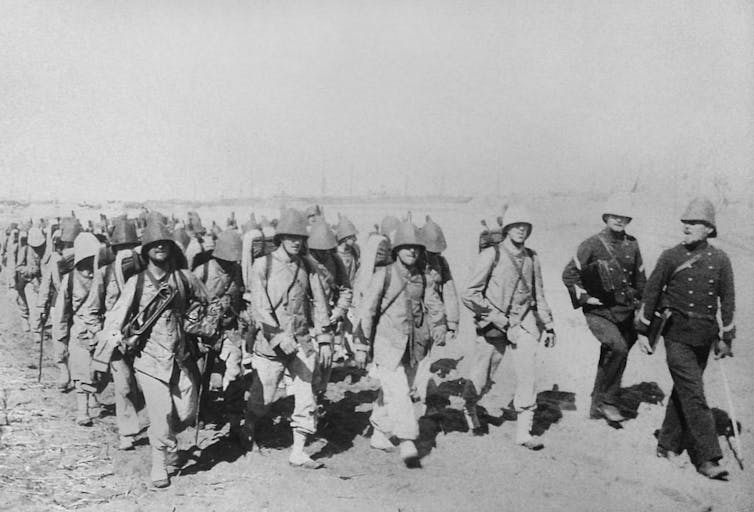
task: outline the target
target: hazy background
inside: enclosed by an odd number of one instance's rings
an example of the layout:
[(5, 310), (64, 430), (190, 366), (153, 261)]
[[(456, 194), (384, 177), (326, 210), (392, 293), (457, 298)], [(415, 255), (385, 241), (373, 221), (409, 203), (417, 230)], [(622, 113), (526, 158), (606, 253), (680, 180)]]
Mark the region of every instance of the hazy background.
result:
[(754, 7), (750, 1), (445, 1), (313, 1), (3, 1), (0, 5), (0, 197), (22, 199), (208, 199), (286, 192), (290, 194), (444, 193), (459, 194), (621, 188), (677, 185), (693, 192), (716, 181), (734, 196), (748, 197), (754, 189)]

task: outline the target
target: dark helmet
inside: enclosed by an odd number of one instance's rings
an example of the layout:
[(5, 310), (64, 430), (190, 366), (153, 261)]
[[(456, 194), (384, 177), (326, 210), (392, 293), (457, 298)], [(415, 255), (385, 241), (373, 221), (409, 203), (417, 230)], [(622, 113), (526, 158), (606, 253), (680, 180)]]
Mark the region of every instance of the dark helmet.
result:
[(173, 235), (171, 231), (162, 220), (162, 216), (158, 215), (154, 215), (150, 213), (146, 220), (146, 225), (142, 234), (142, 241), (141, 254), (143, 258), (147, 259), (150, 246), (157, 242), (164, 241), (169, 242), (173, 247), (173, 252), (178, 268), (187, 268), (187, 262), (182, 250), (174, 240)]
[(337, 241), (335, 235), (332, 230), (323, 219), (317, 219), (311, 226), (311, 228), (307, 244), (310, 249), (319, 250), (330, 250), (337, 247)]
[(74, 217), (66, 217), (61, 219), (60, 224), (61, 236), (60, 240), (64, 243), (73, 243), (78, 235), (83, 229), (79, 221)]
[(421, 229), (421, 234), (426, 245), (426, 250), (435, 253), (441, 253), (447, 249), (447, 244), (442, 230), (438, 224), (433, 221), (429, 215), (427, 215), (425, 224)]
[(400, 247), (407, 246), (415, 246), (425, 250), (427, 248), (419, 230), (409, 219), (400, 223), (395, 231), (392, 242), (392, 253), (395, 254)]
[(117, 217), (113, 223), (113, 231), (110, 240), (110, 244), (113, 246), (126, 245), (138, 245), (139, 242), (134, 222), (124, 217)]
[(242, 247), (243, 243), (240, 234), (235, 230), (229, 229), (220, 233), (215, 243), (215, 247), (212, 255), (215, 258), (230, 261), (240, 261), (242, 258)]

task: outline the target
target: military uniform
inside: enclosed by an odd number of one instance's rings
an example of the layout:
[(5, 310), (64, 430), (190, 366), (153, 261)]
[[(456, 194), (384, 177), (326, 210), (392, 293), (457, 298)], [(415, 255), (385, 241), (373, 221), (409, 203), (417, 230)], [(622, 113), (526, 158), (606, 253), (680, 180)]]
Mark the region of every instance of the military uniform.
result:
[(21, 245), (18, 249), (18, 253), (15, 268), (15, 287), (17, 294), (16, 300), (20, 310), (22, 318), (28, 327), (29, 314), (30, 314), (27, 294), (30, 284), (35, 294), (38, 290), (39, 284), (41, 277), (41, 268), (40, 257), (32, 247), (28, 245)]
[[(637, 240), (630, 235), (613, 231), (607, 228), (581, 243), (575, 255), (563, 270), (562, 279), (569, 292), (574, 308), (582, 308), (588, 327), (601, 344), (599, 360), (592, 395), (591, 417), (600, 417), (599, 409), (603, 404), (617, 406), (617, 399), (629, 351), (636, 341), (637, 336), (633, 323), (634, 312), (642, 295), (646, 281), (642, 257)], [(596, 276), (600, 263), (604, 272), (603, 276), (609, 283), (595, 283), (586, 279), (588, 275)], [(599, 299), (603, 305), (594, 305), (587, 302), (592, 297)], [(613, 287), (614, 291), (604, 289)]]
[[(673, 387), (658, 440), (658, 446), (677, 454), (687, 449), (696, 466), (708, 461), (717, 461), (722, 455), (716, 433), (714, 419), (704, 397), (703, 376), (711, 347), (720, 335), (729, 344), (735, 336), (734, 310), (735, 296), (732, 266), (725, 252), (704, 241), (692, 246), (679, 245), (663, 252), (645, 287), (640, 319), (646, 329), (655, 311), (669, 308), (671, 312), (664, 334), (667, 362), (673, 381)], [(717, 326), (718, 300), (719, 299), (722, 328)], [(676, 272), (685, 262), (691, 262), (688, 267)]]

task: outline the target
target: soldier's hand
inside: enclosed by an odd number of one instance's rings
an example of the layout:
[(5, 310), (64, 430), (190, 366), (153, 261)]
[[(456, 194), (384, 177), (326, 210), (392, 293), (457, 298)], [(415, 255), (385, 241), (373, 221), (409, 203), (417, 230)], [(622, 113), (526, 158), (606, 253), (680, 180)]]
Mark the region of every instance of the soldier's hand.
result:
[(332, 365), (333, 350), (331, 343), (319, 344), (318, 363), (323, 370), (328, 370)]
[(721, 339), (718, 339), (714, 347), (715, 359), (722, 359), (726, 357), (733, 357), (732, 348), (732, 344), (728, 343)]
[(544, 346), (547, 348), (554, 348), (557, 342), (557, 338), (556, 333), (552, 330), (548, 331), (546, 331), (544, 339)]
[(279, 346), (282, 351), (287, 355), (294, 353), (298, 347), (298, 343), (293, 335), (286, 335), (280, 343)]
[(601, 300), (595, 297), (590, 297), (586, 300), (586, 304), (591, 305), (597, 306), (601, 306), (604, 305)]
[(495, 315), (489, 315), (488, 320), (502, 331), (506, 330), (509, 323), (508, 317), (504, 313), (500, 313)]
[(640, 336), (637, 341), (641, 351), (646, 354), (649, 355), (653, 354), (654, 351), (651, 347), (647, 338), (643, 336)]
[(362, 370), (366, 368), (368, 356), (368, 352), (365, 350), (360, 350), (356, 349), (354, 353), (354, 360), (356, 367)]

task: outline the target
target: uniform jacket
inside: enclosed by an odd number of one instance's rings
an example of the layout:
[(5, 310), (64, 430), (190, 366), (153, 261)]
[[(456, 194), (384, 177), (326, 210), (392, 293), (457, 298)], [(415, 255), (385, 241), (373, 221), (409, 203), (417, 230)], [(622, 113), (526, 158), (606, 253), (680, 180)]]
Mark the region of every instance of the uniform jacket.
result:
[(57, 296), (61, 283), (61, 279), (58, 264), (62, 256), (56, 251), (47, 255), (42, 263), (41, 279), (37, 301), (37, 312), (39, 320), (46, 314), (52, 305), (56, 303)]
[[(485, 248), (480, 254), (475, 266), (472, 271), (468, 286), (462, 297), (463, 304), (472, 311), (479, 327), (484, 327), (492, 323), (501, 326), (506, 325), (505, 314), (510, 303), (510, 313), (506, 322), (512, 327), (519, 326), (536, 335), (539, 331), (539, 323), (548, 330), (553, 327), (552, 314), (544, 295), (540, 261), (537, 253), (530, 249), (518, 249), (506, 238), (501, 244), (513, 253), (518, 265), (522, 265), (522, 275), (526, 284), (521, 282), (518, 271), (503, 247), (499, 247), (500, 253), (497, 265), (493, 266), (495, 258), (495, 247)], [(533, 298), (536, 302), (536, 308), (531, 307)]]
[(365, 335), (370, 336), (374, 331), (372, 342), (374, 363), (390, 368), (396, 368), (403, 360), (414, 366), (430, 351), (432, 343), (444, 340), (447, 331), (444, 305), (435, 287), (427, 281), (424, 269), (420, 267), (412, 274), (399, 260), (389, 265), (376, 268), (373, 273), (363, 297), (357, 316)]
[(244, 307), (242, 298), (244, 290), (242, 274), (240, 265), (233, 264), (231, 273), (227, 273), (215, 259), (211, 259), (194, 270), (195, 277), (204, 283), (209, 301), (217, 299), (223, 303), (224, 315), (223, 328), (229, 329), (237, 328), (236, 315), (241, 312)]
[(354, 243), (353, 246), (343, 245), (339, 245), (337, 249), (337, 254), (345, 267), (349, 282), (353, 283), (355, 279), (360, 263), (360, 250), (357, 244)]
[[(717, 339), (720, 329), (724, 340), (731, 341), (735, 336), (734, 312), (735, 308), (735, 293), (732, 266), (726, 253), (705, 241), (692, 248), (680, 244), (662, 253), (647, 283), (640, 313), (640, 320), (647, 326), (655, 310), (670, 308), (672, 312), (664, 338), (697, 346), (709, 343)], [(676, 269), (694, 257), (698, 258), (690, 266), (673, 275)], [(722, 328), (717, 327), (718, 299), (720, 304), (720, 315), (722, 322)]]
[[(67, 345), (72, 339), (88, 348), (93, 348), (96, 344), (95, 335), (102, 329), (104, 310), (103, 296), (104, 290), (102, 269), (98, 270), (91, 278), (87, 278), (80, 272), (74, 269), (62, 278), (52, 319), (53, 340)], [(72, 287), (68, 282), (73, 279)]]
[(191, 238), (186, 248), (185, 253), (189, 268), (192, 269), (198, 263), (194, 260), (201, 254), (210, 250), (214, 249), (214, 242), (211, 236), (209, 234), (203, 238), (196, 235), (191, 236)]
[(28, 282), (41, 279), (41, 259), (30, 245), (24, 245), (18, 247), (18, 252), (15, 266), (17, 279)]
[[(323, 332), (329, 325), (329, 309), (322, 283), (317, 273), (302, 257), (290, 255), (280, 246), (268, 256), (255, 260), (252, 267), (251, 280), (251, 290), (252, 318), (259, 328), (255, 342), (254, 351), (268, 357), (283, 356), (282, 351), (276, 349), (283, 339), (293, 335), (304, 350), (312, 349), (310, 329), (314, 328), (315, 333)], [(269, 260), (269, 273), (266, 272)]]
[(439, 254), (435, 254), (425, 253), (427, 264), (427, 274), (431, 283), (433, 283), (444, 305), (448, 329), (457, 331), (460, 316), (458, 295), (454, 281), (446, 258)]
[[(193, 301), (207, 302), (207, 294), (203, 284), (191, 273), (185, 270), (176, 270), (163, 278), (175, 289), (180, 289), (178, 272), (182, 273), (185, 278), (185, 304), (180, 304), (179, 297), (162, 313), (147, 336), (141, 351), (136, 354), (134, 360), (134, 369), (164, 382), (169, 382), (176, 362), (182, 364), (176, 357), (181, 348), (180, 344), (186, 342), (181, 308), (186, 309)], [(113, 308), (106, 315), (104, 335), (109, 337), (115, 332), (120, 332), (127, 320), (135, 295), (137, 283), (139, 279), (138, 274), (129, 278)], [(143, 289), (137, 311), (143, 310), (155, 296), (158, 290), (145, 274), (143, 281)]]
[(351, 305), (353, 296), (352, 286), (345, 267), (341, 259), (331, 252), (326, 252), (324, 261), (320, 262), (311, 255), (307, 256), (310, 266), (316, 270), (319, 274), (328, 303), (332, 309), (331, 316), (338, 318), (344, 317)]
[[(620, 322), (632, 316), (642, 296), (646, 280), (642, 257), (637, 240), (633, 236), (623, 233), (616, 233), (606, 228), (599, 233), (590, 237), (580, 244), (575, 255), (567, 264), (562, 274), (562, 279), (569, 292), (574, 309), (582, 307), (584, 312), (598, 315), (615, 322)], [(608, 300), (603, 297), (598, 297), (605, 305), (599, 306), (587, 304), (588, 299), (600, 293), (594, 290), (587, 290), (582, 280), (582, 273), (588, 266), (597, 262), (597, 260), (603, 260), (607, 262), (611, 271), (620, 276), (616, 285), (615, 297)], [(600, 238), (606, 241), (612, 249), (615, 259), (611, 257)], [(616, 260), (620, 265), (620, 269), (616, 269)]]

